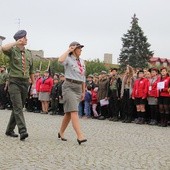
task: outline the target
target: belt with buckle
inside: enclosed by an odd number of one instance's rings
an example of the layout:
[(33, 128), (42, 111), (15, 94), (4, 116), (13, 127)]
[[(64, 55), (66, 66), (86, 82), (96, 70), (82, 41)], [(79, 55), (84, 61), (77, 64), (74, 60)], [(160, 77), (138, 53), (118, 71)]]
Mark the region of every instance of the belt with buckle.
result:
[(82, 84), (82, 81), (75, 80), (66, 78), (66, 81), (73, 83), (80, 84)]

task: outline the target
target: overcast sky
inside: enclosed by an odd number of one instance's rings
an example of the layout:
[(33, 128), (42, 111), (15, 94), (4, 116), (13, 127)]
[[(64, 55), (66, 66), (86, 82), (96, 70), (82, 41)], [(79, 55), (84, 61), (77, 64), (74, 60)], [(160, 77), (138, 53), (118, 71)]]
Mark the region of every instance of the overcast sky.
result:
[[(117, 63), (117, 59), (119, 56), (122, 45), (121, 37), (125, 34), (130, 27), (131, 19), (135, 12), (139, 20), (139, 25), (142, 29), (147, 37), (148, 41), (151, 45), (150, 49), (154, 51), (156, 57), (162, 57), (170, 59), (170, 0), (0, 0), (0, 35), (6, 37), (6, 40), (2, 43), (5, 44), (14, 41), (13, 38), (14, 33), (19, 29), (25, 29), (28, 33), (28, 43), (27, 48), (34, 50), (44, 50), (45, 57), (57, 57), (63, 53), (67, 49), (70, 42), (77, 41), (85, 46), (82, 52), (82, 59), (94, 59), (98, 58), (102, 61), (105, 53), (109, 53), (113, 54), (113, 63)], [(18, 19), (20, 19), (20, 24), (18, 24)]]

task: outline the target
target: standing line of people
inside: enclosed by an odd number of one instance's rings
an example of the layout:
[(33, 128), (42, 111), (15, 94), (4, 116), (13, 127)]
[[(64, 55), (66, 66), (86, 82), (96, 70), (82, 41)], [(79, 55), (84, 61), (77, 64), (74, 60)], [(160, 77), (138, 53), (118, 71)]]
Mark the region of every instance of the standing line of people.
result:
[[(140, 69), (136, 70), (128, 65), (126, 70), (124, 74), (118, 75), (116, 68), (112, 68), (108, 75), (106, 71), (102, 71), (98, 77), (98, 80), (95, 84), (91, 75), (88, 76), (86, 84), (87, 88), (90, 84), (92, 91), (91, 89), (91, 94), (95, 93), (94, 92), (94, 86), (98, 88), (95, 98), (97, 98), (96, 106), (98, 115), (93, 109), (93, 101), (94, 95), (91, 95), (91, 114), (91, 118), (96, 118), (100, 120), (108, 119), (111, 121), (121, 121), (124, 123), (128, 123), (135, 122), (136, 124), (140, 124), (159, 125), (163, 127), (167, 127), (170, 120), (170, 78), (166, 67), (161, 67), (160, 71), (156, 68), (152, 68), (148, 70), (144, 70)], [(84, 117), (87, 118), (86, 113), (81, 113), (80, 117)], [(103, 100), (108, 101), (102, 104)], [(86, 103), (86, 98), (83, 102)], [(90, 117), (88, 114), (88, 118)]]

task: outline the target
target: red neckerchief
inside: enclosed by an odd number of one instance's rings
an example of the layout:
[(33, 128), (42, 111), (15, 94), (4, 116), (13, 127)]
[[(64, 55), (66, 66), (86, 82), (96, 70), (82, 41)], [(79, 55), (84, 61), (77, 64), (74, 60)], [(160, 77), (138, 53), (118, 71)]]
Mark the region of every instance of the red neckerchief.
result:
[(79, 59), (75, 59), (77, 60), (77, 62), (79, 69), (81, 76), (83, 72), (83, 68)]

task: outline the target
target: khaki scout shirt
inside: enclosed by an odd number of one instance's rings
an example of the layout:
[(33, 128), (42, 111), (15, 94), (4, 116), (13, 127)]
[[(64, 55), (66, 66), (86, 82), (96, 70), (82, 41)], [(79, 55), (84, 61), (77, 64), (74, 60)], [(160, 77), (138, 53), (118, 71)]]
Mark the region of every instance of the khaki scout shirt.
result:
[(28, 79), (30, 75), (34, 73), (33, 70), (33, 61), (31, 51), (27, 49), (23, 50), (25, 51), (26, 63), (26, 67), (25, 76), (22, 70), (22, 55), (20, 49), (17, 47), (12, 47), (11, 49), (7, 51), (4, 51), (2, 52), (10, 58), (9, 65), (9, 79), (10, 77), (15, 78), (15, 77), (17, 78), (21, 78)]
[(1, 72), (0, 75), (0, 85), (3, 84), (5, 84), (7, 82), (8, 78), (8, 74), (4, 71), (5, 72)]

